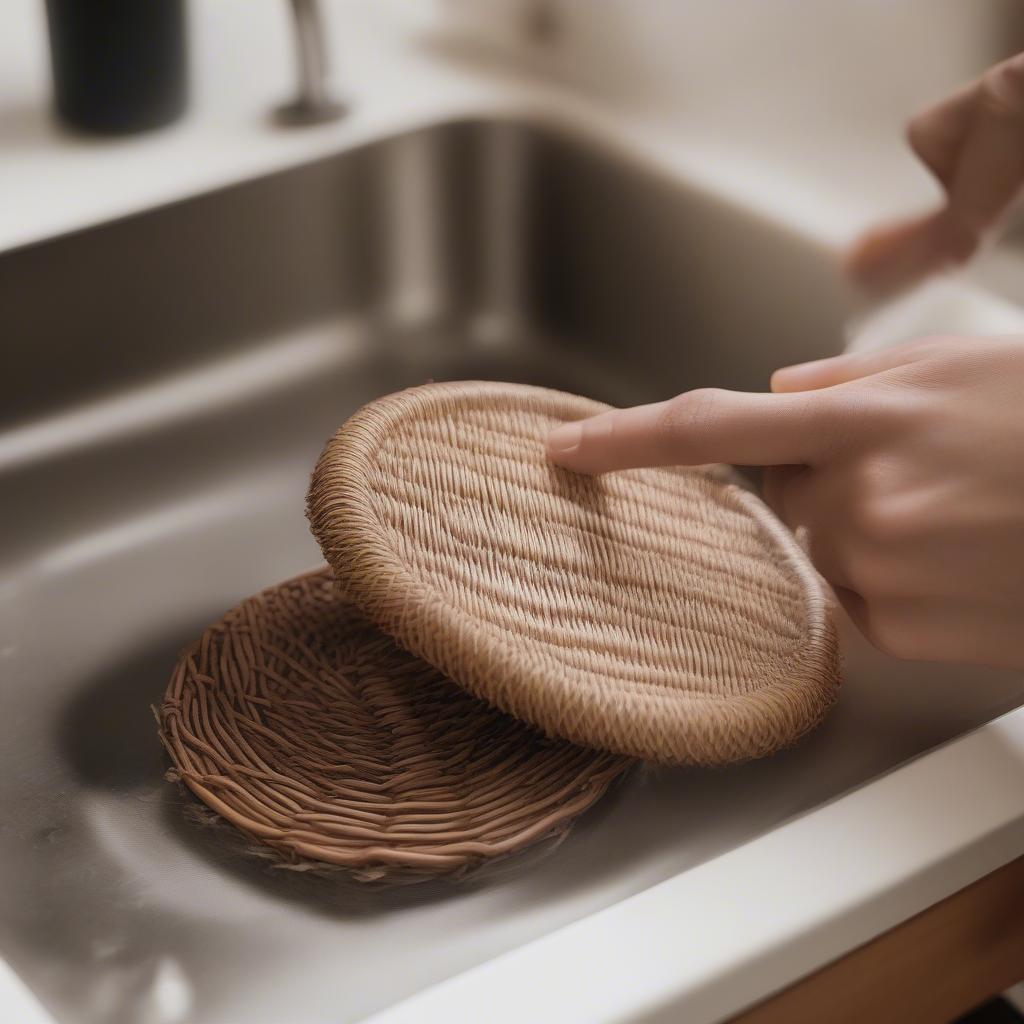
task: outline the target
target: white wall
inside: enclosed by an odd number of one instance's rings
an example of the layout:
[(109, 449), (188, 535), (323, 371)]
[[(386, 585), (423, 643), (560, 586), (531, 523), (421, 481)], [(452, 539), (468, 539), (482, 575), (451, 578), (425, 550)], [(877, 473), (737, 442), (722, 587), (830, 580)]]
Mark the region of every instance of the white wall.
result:
[[(441, 0), (460, 29), (509, 48), (522, 44), (530, 12), (545, 7), (560, 27), (557, 41), (539, 49), (541, 64), (610, 97), (686, 109), (712, 76), (717, 78), (725, 64), (736, 69), (736, 87), (729, 99), (755, 113), (770, 110), (779, 84), (805, 84), (807, 106), (815, 107), (826, 93), (844, 113), (887, 111), (894, 103), (913, 103), (974, 73), (999, 56), (1024, 46), (1024, 10), (1019, 0)], [(769, 86), (750, 91), (751, 81)]]
[[(877, 210), (933, 200), (935, 187), (906, 154), (902, 125), (913, 112), (970, 78), (1001, 57), (1024, 47), (1024, 4), (1019, 0), (440, 0), (450, 32), (585, 90), (664, 121), (668, 128), (704, 136), (710, 145), (744, 146), (762, 158), (788, 163), (795, 174), (809, 168), (819, 180), (835, 179), (837, 188), (863, 191)], [(525, 26), (539, 5), (553, 11), (557, 35), (546, 42), (529, 42)]]

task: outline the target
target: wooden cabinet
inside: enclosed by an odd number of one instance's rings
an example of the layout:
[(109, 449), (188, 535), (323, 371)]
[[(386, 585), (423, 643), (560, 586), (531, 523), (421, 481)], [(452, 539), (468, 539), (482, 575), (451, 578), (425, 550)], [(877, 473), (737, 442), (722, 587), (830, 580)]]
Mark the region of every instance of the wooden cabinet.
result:
[(731, 1024), (822, 1024), (944, 1024), (1024, 978), (1024, 856), (1012, 862), (733, 1019)]

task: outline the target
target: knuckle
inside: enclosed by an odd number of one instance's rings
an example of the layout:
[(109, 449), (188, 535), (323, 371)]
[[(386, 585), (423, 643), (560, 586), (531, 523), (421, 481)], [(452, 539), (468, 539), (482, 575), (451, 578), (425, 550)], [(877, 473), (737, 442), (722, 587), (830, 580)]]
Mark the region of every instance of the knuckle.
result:
[(870, 549), (887, 549), (899, 547), (913, 536), (912, 519), (903, 512), (899, 504), (885, 499), (869, 499), (857, 502), (851, 510), (852, 527), (855, 534), (862, 543)]
[(720, 403), (721, 389), (703, 388), (683, 393), (670, 400), (662, 409), (660, 426), (663, 432), (669, 436), (686, 435), (698, 428), (714, 415)]
[(985, 72), (981, 77), (979, 91), (982, 104), (994, 113), (1020, 115), (1024, 110), (1024, 59), (1019, 55), (996, 65)]

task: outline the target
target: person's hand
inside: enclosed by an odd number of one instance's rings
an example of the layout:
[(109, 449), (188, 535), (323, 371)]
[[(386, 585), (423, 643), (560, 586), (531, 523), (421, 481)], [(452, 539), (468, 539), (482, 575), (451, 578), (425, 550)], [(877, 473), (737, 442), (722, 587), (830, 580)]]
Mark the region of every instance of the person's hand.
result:
[(548, 458), (569, 470), (590, 473), (644, 466), (726, 463), (766, 466), (766, 499), (791, 528), (805, 527), (812, 559), (864, 634), (882, 650), (902, 658), (1024, 667), (1024, 338), (932, 338), (882, 352), (842, 356), (779, 370), (772, 379), (773, 395), (700, 389), (663, 403), (613, 411), (554, 429), (548, 440)]
[(946, 203), (935, 212), (875, 228), (856, 242), (847, 257), (847, 268), (854, 279), (872, 291), (888, 292), (913, 283), (933, 273), (968, 261), (985, 238), (998, 226), (1024, 184), (1024, 53), (992, 67), (978, 80), (912, 120), (907, 127), (908, 142), (946, 192)]

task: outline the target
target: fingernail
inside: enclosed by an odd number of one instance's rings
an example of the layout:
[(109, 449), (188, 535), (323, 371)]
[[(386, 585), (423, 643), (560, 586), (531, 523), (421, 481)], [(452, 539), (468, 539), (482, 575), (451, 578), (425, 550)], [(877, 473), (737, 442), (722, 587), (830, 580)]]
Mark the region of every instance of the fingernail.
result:
[(582, 437), (583, 429), (579, 423), (567, 423), (552, 430), (548, 436), (547, 443), (548, 452), (555, 455), (568, 454), (579, 447)]

